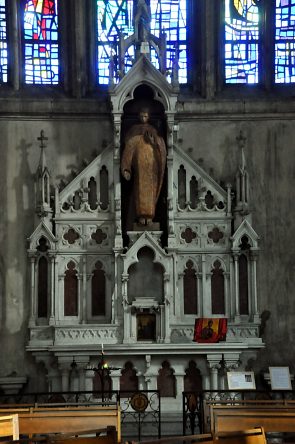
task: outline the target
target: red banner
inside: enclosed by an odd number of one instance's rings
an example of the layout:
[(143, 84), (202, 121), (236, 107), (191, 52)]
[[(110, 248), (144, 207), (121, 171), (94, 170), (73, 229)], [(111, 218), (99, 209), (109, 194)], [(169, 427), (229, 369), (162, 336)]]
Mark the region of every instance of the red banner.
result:
[(195, 320), (194, 337), (193, 341), (201, 343), (216, 343), (220, 341), (224, 341), (226, 339), (227, 327), (227, 318), (200, 318)]

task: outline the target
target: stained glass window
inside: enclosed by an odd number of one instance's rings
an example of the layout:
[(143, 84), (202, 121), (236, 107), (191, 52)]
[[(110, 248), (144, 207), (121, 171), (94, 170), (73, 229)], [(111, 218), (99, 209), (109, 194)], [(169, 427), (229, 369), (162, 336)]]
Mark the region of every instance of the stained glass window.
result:
[[(120, 74), (118, 70), (119, 44), (119, 37), (120, 33), (126, 38), (130, 36), (134, 33), (133, 21), (134, 13), (134, 0), (97, 0), (98, 54), (98, 82), (101, 84), (109, 84), (109, 69), (110, 61), (113, 60), (116, 76), (115, 82), (118, 81)], [(187, 47), (186, 38), (186, 0), (150, 0), (151, 20), (151, 34), (159, 37), (161, 32), (165, 31), (167, 38), (167, 77), (171, 79), (171, 74), (175, 60), (177, 60), (179, 68), (179, 80), (182, 84), (187, 82), (187, 58), (186, 51)], [(134, 48), (132, 45), (125, 55), (125, 71), (127, 72), (133, 64), (135, 55)], [(154, 49), (150, 47), (151, 53), (151, 62), (159, 69), (158, 55)]]
[(225, 82), (233, 84), (254, 84), (258, 82), (259, 42), (259, 21), (258, 4), (257, 0), (225, 0)]
[[(172, 73), (173, 65), (176, 55), (176, 51), (179, 53), (177, 54), (179, 69), (179, 83), (187, 83), (187, 42), (186, 25), (187, 21), (186, 12), (186, 0), (150, 0), (151, 12), (152, 17), (151, 24), (151, 33), (159, 37), (161, 31), (165, 31), (167, 38), (167, 65), (168, 73)], [(157, 59), (155, 51), (151, 51), (152, 61), (155, 65)]]
[(24, 5), (24, 40), (25, 62), (25, 83), (30, 84), (48, 84), (53, 85), (59, 83), (59, 61), (58, 32), (57, 0), (25, 0)]
[(7, 51), (7, 33), (6, 10), (6, 1), (4, 0), (0, 0), (0, 82), (7, 82), (7, 66), (8, 62)]
[(276, 0), (275, 29), (275, 83), (288, 83), (295, 82), (295, 0)]

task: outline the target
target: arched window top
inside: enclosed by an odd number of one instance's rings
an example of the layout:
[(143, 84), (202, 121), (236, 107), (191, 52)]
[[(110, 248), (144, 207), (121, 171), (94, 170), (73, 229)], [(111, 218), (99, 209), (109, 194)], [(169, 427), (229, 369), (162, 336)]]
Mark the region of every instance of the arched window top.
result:
[[(122, 74), (120, 71), (120, 57), (124, 59), (125, 70), (128, 71), (132, 65), (135, 59), (135, 52), (141, 50), (136, 45), (130, 46), (125, 54), (120, 54), (120, 46), (119, 39), (131, 37), (135, 32), (134, 24), (137, 16), (137, 10), (140, 6), (146, 10), (146, 17), (143, 14), (140, 19), (144, 28), (148, 24), (150, 34), (159, 39), (164, 32), (166, 36), (166, 71), (167, 77), (171, 79), (172, 72), (176, 63), (178, 64), (179, 72), (179, 83), (187, 83), (187, 0), (142, 0), (138, 1), (130, 0), (97, 0), (97, 30), (98, 84), (109, 84), (110, 64), (114, 63), (115, 81), (118, 81)], [(152, 44), (149, 46), (150, 58), (155, 67), (159, 70), (159, 55), (157, 50)]]
[(6, 0), (0, 0), (0, 83), (6, 83), (8, 79), (7, 78), (8, 59), (7, 36), (7, 28), (6, 5)]
[(23, 0), (23, 28), (24, 50), (24, 64), (25, 84), (55, 85), (59, 83), (59, 56), (58, 33), (58, 0)]
[(225, 62), (225, 83), (236, 84), (254, 84), (258, 83), (259, 41), (259, 12), (257, 2), (253, 0), (225, 0), (225, 48), (224, 52)]

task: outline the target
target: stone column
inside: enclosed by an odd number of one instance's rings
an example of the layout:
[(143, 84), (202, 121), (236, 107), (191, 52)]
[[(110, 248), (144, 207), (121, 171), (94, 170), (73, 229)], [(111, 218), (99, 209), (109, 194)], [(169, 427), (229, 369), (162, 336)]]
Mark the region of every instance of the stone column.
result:
[(73, 2), (73, 15), (75, 23), (75, 33), (71, 36), (73, 40), (73, 46), (75, 50), (73, 60), (74, 62), (72, 66), (74, 75), (73, 78), (73, 90), (76, 98), (80, 98), (85, 96), (87, 74), (86, 73), (86, 55), (84, 49), (84, 43), (86, 40), (86, 29), (85, 10), (84, 6), (82, 2)]
[(35, 254), (30, 254), (29, 259), (30, 257), (31, 277), (31, 287), (30, 308), (30, 312), (29, 327), (34, 327), (36, 324), (36, 297), (37, 299), (36, 290), (36, 258)]
[(231, 215), (231, 209), (232, 199), (231, 192), (232, 186), (229, 182), (226, 186), (227, 190), (227, 215)]
[(123, 324), (124, 322), (123, 331), (123, 343), (129, 343), (130, 341), (130, 309), (128, 301), (127, 285), (129, 277), (129, 275), (128, 274), (124, 274), (123, 276), (122, 274), (122, 294), (123, 314)]
[(213, 354), (211, 355), (207, 355), (208, 367), (209, 365), (210, 373), (210, 389), (213, 390), (218, 390), (218, 372), (221, 367), (222, 354)]
[[(224, 357), (223, 355), (224, 361), (225, 371), (227, 372), (234, 371), (239, 368), (240, 362), (240, 353), (224, 353)], [(226, 375), (223, 378), (223, 389), (228, 389), (228, 387)]]
[(176, 240), (174, 218), (174, 206), (173, 202), (174, 196), (174, 187), (173, 164), (173, 139), (174, 117), (175, 116), (172, 114), (167, 115), (167, 173), (168, 171), (167, 178), (168, 186), (167, 190), (168, 216), (168, 252), (170, 247), (172, 250), (176, 245)]
[(55, 254), (51, 254), (49, 255), (50, 267), (50, 308), (49, 325), (55, 325), (55, 276), (56, 260), (56, 256)]
[(163, 304), (159, 305), (160, 313), (160, 328), (159, 341), (161, 344), (164, 340), (165, 334), (165, 306), (166, 305)]
[(251, 272), (252, 292), (252, 303), (253, 307), (252, 309), (253, 317), (253, 321), (258, 323), (259, 321), (260, 323), (260, 316), (258, 311), (257, 290), (257, 261), (258, 253), (255, 251), (251, 251), (250, 254)]
[(83, 271), (82, 269), (82, 273), (77, 272), (77, 276), (78, 294), (78, 315), (79, 323), (82, 323), (83, 309), (83, 299), (82, 301), (83, 295), (81, 287), (81, 282), (83, 282)]
[(229, 318), (230, 313), (231, 303), (231, 299), (230, 276), (230, 272), (224, 272), (225, 297), (225, 313)]
[(170, 307), (169, 288), (169, 281), (170, 277), (168, 273), (164, 273), (164, 291), (165, 311), (165, 333), (164, 342), (166, 343), (170, 343)]
[(204, 297), (205, 299), (206, 293), (206, 280), (207, 276), (206, 271), (206, 257), (203, 253), (201, 257), (202, 265), (202, 289), (201, 296), (200, 300), (201, 300), (202, 311), (199, 313), (201, 317), (206, 317), (207, 313), (205, 302)]
[(152, 362), (151, 355), (147, 355), (145, 356), (146, 364), (146, 371), (143, 375), (145, 380), (147, 390), (157, 390), (157, 380), (158, 372), (159, 368), (152, 364)]
[(112, 370), (111, 372), (112, 386), (112, 390), (117, 391), (121, 390), (120, 389), (120, 385), (121, 369), (117, 369), (119, 370)]
[(87, 264), (87, 260), (86, 256), (83, 256), (82, 261), (82, 278), (81, 305), (81, 323), (84, 324), (86, 323), (87, 315), (86, 311), (87, 303), (87, 267), (86, 269)]
[[(122, 228), (121, 221), (121, 191), (120, 168), (120, 151), (121, 139), (120, 141), (121, 133), (121, 112), (113, 112), (114, 126), (114, 149), (113, 153), (114, 167), (113, 171), (114, 177), (114, 191), (115, 213), (115, 243), (114, 247), (115, 254), (121, 252), (123, 248)], [(116, 255), (115, 266), (116, 268), (118, 264), (117, 257)]]
[(12, 48), (10, 60), (12, 69), (12, 76), (13, 90), (18, 91), (20, 87), (20, 71), (21, 49), (21, 40), (19, 28), (20, 21), (19, 12), (19, 2), (16, 0), (10, 0), (11, 6), (12, 28)]
[(62, 366), (61, 368), (62, 386), (62, 392), (66, 392), (69, 391), (69, 373), (70, 369), (69, 366)]
[(238, 254), (234, 253), (233, 257), (234, 261), (234, 265), (235, 287), (235, 322), (240, 322), (239, 294), (239, 283), (238, 264), (238, 258), (239, 258)]
[(87, 356), (76, 356), (77, 369), (78, 383), (78, 390), (81, 391), (85, 391), (86, 389), (86, 372), (88, 371), (88, 367), (87, 366), (89, 357)]
[(94, 372), (90, 363), (87, 364), (85, 371), (85, 391), (93, 391), (93, 384)]

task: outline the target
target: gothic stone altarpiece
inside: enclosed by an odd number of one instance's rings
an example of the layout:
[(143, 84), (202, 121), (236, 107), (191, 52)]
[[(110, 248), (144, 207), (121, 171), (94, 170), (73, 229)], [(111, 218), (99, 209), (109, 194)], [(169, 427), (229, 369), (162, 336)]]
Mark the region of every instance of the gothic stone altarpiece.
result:
[[(230, 184), (225, 190), (178, 146), (177, 132), (181, 123), (175, 120), (178, 94), (177, 86), (169, 84), (163, 74), (156, 70), (146, 56), (142, 55), (117, 85), (112, 85), (110, 89), (114, 127), (114, 141), (62, 190), (56, 189), (54, 200), (49, 194), (50, 174), (46, 165), (44, 145), (41, 137), (41, 158), (38, 173), (38, 213), (41, 221), (29, 239), (29, 256), (31, 263), (31, 315), (29, 325), (30, 336), (27, 348), (47, 369), (48, 387), (51, 391), (72, 389), (93, 390), (93, 371), (86, 369), (88, 364), (95, 367), (102, 343), (111, 365), (123, 369), (127, 362), (131, 362), (138, 377), (139, 389), (156, 389), (158, 375), (164, 361), (168, 361), (175, 377), (176, 389), (173, 404), (165, 396), (161, 404), (163, 412), (180, 411), (185, 372), (192, 360), (200, 371), (204, 389), (226, 388), (220, 371), (222, 362), (226, 369), (241, 367), (264, 345), (259, 337), (259, 318), (256, 283), (256, 262), (258, 250), (258, 237), (251, 225), (251, 215), (248, 209), (248, 177), (244, 161), (237, 169), (235, 206), (232, 208), (232, 192)], [(163, 106), (167, 131), (165, 136), (167, 149), (166, 246), (161, 240), (161, 230), (129, 231), (129, 244), (124, 245), (121, 218), (121, 182), (120, 167), (122, 118), (125, 104), (134, 99), (136, 90), (143, 85), (150, 89), (154, 100)], [(195, 317), (225, 317), (229, 320), (226, 341), (213, 344), (192, 342)], [(184, 297), (185, 287), (184, 282), (187, 269), (194, 270), (197, 299), (195, 311), (185, 314)], [(247, 314), (240, 309), (239, 266), (245, 240), (247, 245)], [(222, 276), (224, 303), (223, 312), (212, 313), (213, 283), (214, 270)], [(39, 281), (41, 258), (47, 261), (47, 306), (42, 312)], [(152, 284), (147, 272), (145, 278), (134, 283), (132, 273), (143, 258), (153, 271), (157, 270)], [(102, 289), (103, 311), (98, 306), (93, 310), (92, 287), (96, 283)], [(112, 389), (119, 390), (121, 370), (114, 370), (112, 374)], [(70, 383), (70, 369), (73, 356), (78, 366), (77, 380)], [(76, 285), (74, 305), (65, 301), (71, 297), (71, 285)], [(193, 195), (193, 184), (197, 184), (197, 192)], [(149, 292), (149, 282), (155, 290)], [(148, 252), (147, 256), (142, 258), (142, 252)]]

